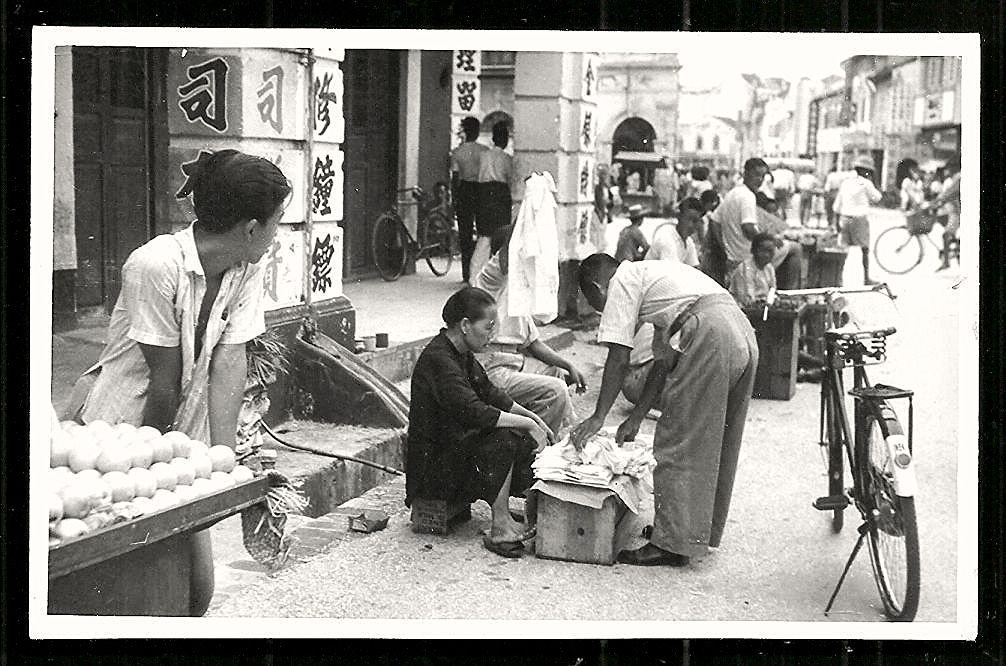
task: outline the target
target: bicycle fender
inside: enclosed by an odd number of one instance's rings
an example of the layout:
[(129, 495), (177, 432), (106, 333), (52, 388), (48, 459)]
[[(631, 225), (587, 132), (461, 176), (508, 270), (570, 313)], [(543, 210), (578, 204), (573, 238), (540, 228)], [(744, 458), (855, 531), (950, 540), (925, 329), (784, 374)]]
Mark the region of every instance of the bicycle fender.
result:
[(912, 456), (909, 451), (907, 437), (900, 433), (891, 433), (885, 439), (892, 463), (893, 479), (896, 495), (900, 497), (914, 497), (917, 490), (917, 484), (916, 477), (912, 463)]

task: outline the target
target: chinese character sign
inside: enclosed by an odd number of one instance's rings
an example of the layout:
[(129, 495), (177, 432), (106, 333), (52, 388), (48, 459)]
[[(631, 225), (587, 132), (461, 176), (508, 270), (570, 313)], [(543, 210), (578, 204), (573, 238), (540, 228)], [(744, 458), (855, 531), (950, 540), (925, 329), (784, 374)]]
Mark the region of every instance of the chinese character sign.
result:
[(592, 100), (597, 90), (597, 60), (595, 56), (591, 54), (584, 54), (583, 58), (584, 64), (584, 69), (582, 79), (582, 88), (581, 90), (582, 98), (586, 100)]
[(590, 157), (581, 156), (579, 164), (578, 191), (578, 199), (581, 201), (591, 200), (593, 195), (593, 163)]
[(456, 114), (472, 115), (473, 110), (478, 110), (480, 101), (480, 86), (478, 78), (465, 78), (455, 77), (453, 82), (452, 99), (452, 112)]
[(311, 194), (311, 208), (313, 220), (342, 220), (343, 186), (343, 154), (333, 146), (331, 150), (324, 144), (316, 144), (316, 150), (312, 158), (310, 190)]
[(219, 133), (224, 133), (228, 129), (227, 108), (227, 81), (229, 65), (222, 57), (215, 57), (186, 68), (186, 81), (176, 88), (178, 96), (177, 105), (190, 123), (201, 123)]
[(344, 139), (343, 104), (343, 76), (338, 62), (318, 59), (315, 63), (312, 84), (312, 117), (315, 141), (342, 143)]
[(594, 149), (595, 131), (593, 124), (593, 111), (588, 109), (583, 109), (582, 114), (580, 133), (580, 141), (582, 150), (587, 151), (591, 151)]
[(335, 222), (315, 224), (313, 228), (310, 253), (309, 284), (312, 294), (312, 300), (316, 301), (342, 295), (342, 230)]
[(453, 61), (453, 74), (457, 77), (458, 75), (467, 76), (476, 76), (479, 74), (481, 67), (480, 51), (474, 50), (455, 50)]
[(284, 72), (282, 67), (278, 65), (262, 73), (262, 84), (257, 91), (258, 102), (257, 106), (262, 122), (269, 124), (278, 134), (283, 132), (283, 93)]
[(303, 272), (304, 232), (285, 224), (280, 226), (272, 244), (262, 259), (263, 289), (266, 311), (303, 303), (305, 299)]

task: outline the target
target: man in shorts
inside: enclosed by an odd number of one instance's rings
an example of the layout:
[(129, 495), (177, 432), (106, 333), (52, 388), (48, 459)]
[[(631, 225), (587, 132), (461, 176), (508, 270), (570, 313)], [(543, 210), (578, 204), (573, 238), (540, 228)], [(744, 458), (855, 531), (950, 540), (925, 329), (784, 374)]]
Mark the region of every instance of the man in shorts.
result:
[(868, 156), (860, 156), (852, 163), (857, 176), (848, 178), (841, 183), (834, 204), (834, 210), (839, 219), (840, 241), (843, 246), (859, 246), (862, 254), (864, 284), (869, 285), (878, 284), (869, 277), (870, 232), (868, 215), (870, 206), (879, 202), (882, 196), (871, 180), (875, 167), (873, 159)]

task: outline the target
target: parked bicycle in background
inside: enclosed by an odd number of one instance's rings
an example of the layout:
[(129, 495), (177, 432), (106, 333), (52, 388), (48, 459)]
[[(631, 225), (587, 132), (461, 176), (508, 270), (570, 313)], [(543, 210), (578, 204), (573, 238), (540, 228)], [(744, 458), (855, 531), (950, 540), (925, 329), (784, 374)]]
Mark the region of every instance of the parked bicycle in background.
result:
[(374, 226), (372, 240), (373, 259), (382, 278), (388, 281), (397, 280), (404, 272), (409, 258), (424, 259), (435, 276), (443, 276), (450, 270), (457, 245), (453, 211), (450, 205), (449, 190), (445, 184), (438, 182), (433, 198), (428, 197), (424, 190), (418, 186), (399, 190), (395, 194), (409, 193), (418, 204), (417, 239), (413, 238), (399, 212), (397, 202), (379, 216)]

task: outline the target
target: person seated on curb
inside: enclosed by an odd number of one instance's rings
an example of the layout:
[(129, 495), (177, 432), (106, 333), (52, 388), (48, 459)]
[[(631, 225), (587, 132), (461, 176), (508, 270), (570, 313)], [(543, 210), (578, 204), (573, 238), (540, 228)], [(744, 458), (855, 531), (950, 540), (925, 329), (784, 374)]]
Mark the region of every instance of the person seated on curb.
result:
[(654, 230), (652, 243), (645, 256), (645, 260), (663, 260), (678, 261), (697, 268), (699, 264), (698, 252), (693, 235), (703, 215), (703, 206), (698, 198), (690, 197), (682, 201), (679, 206), (679, 213), (676, 222), (666, 222), (660, 225)]
[(751, 242), (751, 256), (741, 263), (731, 276), (729, 290), (741, 307), (751, 306), (767, 300), (769, 296), (776, 288), (776, 278), (772, 260), (776, 250), (775, 240), (772, 235), (760, 231)]
[[(466, 286), (449, 297), (441, 314), (446, 325), (421, 352), (412, 375), (406, 462), (406, 507), (418, 499), (470, 504), (482, 498), (492, 509), (491, 529), (482, 542), (489, 551), (510, 558), (521, 557), (524, 542), (534, 537), (534, 529), (525, 530), (509, 513), (509, 497), (524, 495), (533, 483), (531, 465), (537, 453), (554, 441), (554, 434), (541, 418), (515, 401), (490, 381), (474, 354), (485, 349), (496, 326), (497, 309), (494, 299), (482, 289)], [(536, 513), (533, 493), (526, 499), (529, 519)]]
[[(484, 290), (496, 299), (499, 320), (495, 334), (486, 351), (476, 355), (491, 381), (516, 401), (538, 415), (556, 435), (575, 418), (568, 389), (569, 384), (574, 384), (581, 393), (587, 389), (584, 375), (569, 360), (559, 355), (541, 340), (540, 333), (531, 316), (508, 316), (507, 278), (509, 247), (509, 238), (504, 238), (496, 252), (473, 280), (473, 286)], [(526, 356), (545, 364), (547, 369), (540, 373), (529, 372), (526, 368)]]
[(570, 442), (580, 450), (601, 428), (624, 382), (635, 334), (642, 323), (652, 323), (654, 363), (636, 407), (616, 431), (616, 442), (633, 441), (646, 414), (659, 400), (661, 413), (654, 435), (654, 528), (649, 542), (639, 549), (620, 551), (617, 561), (637, 565), (687, 566), (692, 557), (702, 557), (709, 547), (718, 547), (725, 527), (747, 409), (750, 401), (758, 359), (758, 347), (751, 324), (727, 292), (702, 272), (675, 261), (617, 262), (607, 254), (593, 254), (580, 264), (579, 284), (587, 301), (602, 314), (597, 341), (609, 347), (595, 412), (571, 431)]
[(759, 191), (756, 195), (757, 215), (759, 231), (768, 233), (773, 236), (777, 249), (773, 257), (772, 262), (781, 289), (797, 289), (802, 288), (803, 280), (803, 251), (800, 243), (785, 239), (782, 235), (789, 226), (778, 215), (778, 203)]
[(645, 216), (645, 211), (641, 205), (635, 204), (628, 209), (630, 224), (620, 231), (616, 249), (615, 258), (620, 261), (626, 260), (631, 261), (638, 261), (643, 259), (648, 251), (650, 246), (640, 228)]

